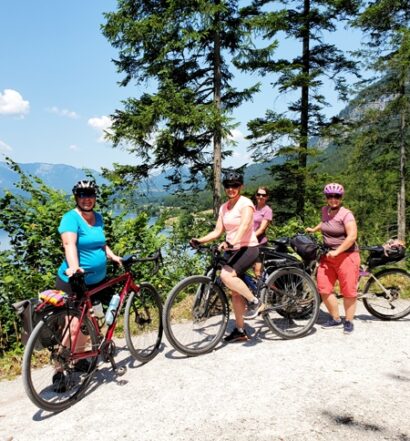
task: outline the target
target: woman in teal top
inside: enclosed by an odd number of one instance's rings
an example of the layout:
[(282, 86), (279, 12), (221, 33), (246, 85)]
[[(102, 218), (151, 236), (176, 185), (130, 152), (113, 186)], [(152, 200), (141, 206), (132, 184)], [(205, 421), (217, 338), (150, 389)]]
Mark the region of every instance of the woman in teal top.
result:
[(71, 293), (71, 287), (69, 283), (69, 278), (78, 271), (85, 272), (85, 281), (88, 286), (92, 286), (98, 284), (103, 281), (106, 275), (106, 268), (107, 258), (121, 265), (121, 258), (113, 253), (106, 243), (103, 220), (101, 214), (94, 211), (98, 186), (92, 181), (80, 181), (72, 188), (76, 203), (76, 207), (65, 214), (62, 219), (58, 230), (61, 236), (65, 253), (65, 259), (59, 268), (57, 277), (56, 288)]
[[(65, 258), (58, 271), (56, 283), (56, 288), (71, 294), (72, 290), (69, 281), (69, 277), (78, 272), (85, 272), (85, 283), (90, 288), (102, 282), (106, 275), (106, 268), (107, 258), (121, 265), (121, 258), (113, 253), (106, 243), (102, 216), (94, 210), (98, 188), (95, 182), (83, 180), (78, 182), (72, 189), (76, 203), (76, 207), (65, 214), (62, 219), (58, 230), (61, 236), (65, 253)], [(52, 380), (54, 391), (60, 393), (65, 392), (68, 386), (64, 368), (60, 363), (56, 363), (55, 370)], [(90, 364), (85, 358), (74, 364), (74, 371), (89, 372)], [(103, 291), (93, 296), (93, 301), (99, 300), (104, 303), (108, 303), (112, 293)], [(80, 333), (77, 339), (77, 346), (82, 348), (89, 337)], [(77, 320), (73, 319), (70, 323), (74, 330), (77, 325)]]

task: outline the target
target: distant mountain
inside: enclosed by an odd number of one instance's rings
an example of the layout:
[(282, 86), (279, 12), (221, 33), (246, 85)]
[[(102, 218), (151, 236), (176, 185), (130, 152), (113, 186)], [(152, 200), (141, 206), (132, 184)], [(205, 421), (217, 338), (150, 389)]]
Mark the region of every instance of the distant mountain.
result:
[[(93, 175), (99, 184), (106, 182), (100, 173), (90, 169), (84, 170), (72, 166), (61, 164), (35, 163), (20, 163), (19, 166), (25, 174), (40, 178), (45, 184), (55, 189), (62, 190), (67, 193), (70, 193), (74, 183), (82, 179), (87, 179), (86, 171)], [(170, 183), (167, 177), (173, 174), (172, 168), (168, 170), (153, 176), (139, 184), (141, 192), (148, 192), (151, 197), (161, 198), (164, 195), (172, 193), (173, 189), (167, 187)], [(0, 195), (4, 194), (5, 189), (16, 193), (22, 192), (13, 185), (18, 181), (18, 175), (8, 167), (7, 163), (0, 161)], [(252, 164), (247, 167), (245, 171), (245, 183), (253, 183), (266, 182), (269, 177), (267, 169), (271, 164), (281, 160), (275, 160), (271, 163), (265, 164)], [(188, 169), (180, 171), (183, 177), (189, 175)], [(202, 187), (206, 186), (204, 180)]]
[[(75, 182), (87, 178), (85, 171), (68, 165), (60, 164), (34, 163), (23, 164), (19, 164), (19, 166), (25, 174), (31, 175), (42, 179), (45, 184), (55, 189), (62, 190), (67, 193), (70, 193)], [(13, 192), (20, 193), (16, 188), (14, 184), (18, 181), (18, 175), (8, 167), (7, 163), (3, 162), (0, 162), (0, 194), (3, 194), (5, 190), (9, 190)], [(89, 170), (99, 184), (105, 181), (99, 172), (93, 170)]]

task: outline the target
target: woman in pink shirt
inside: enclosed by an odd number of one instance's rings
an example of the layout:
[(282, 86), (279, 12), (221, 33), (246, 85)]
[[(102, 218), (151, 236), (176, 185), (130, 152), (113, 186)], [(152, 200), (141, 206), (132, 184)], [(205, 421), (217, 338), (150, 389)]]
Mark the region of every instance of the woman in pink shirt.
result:
[[(355, 219), (351, 211), (342, 206), (342, 200), (344, 193), (344, 187), (336, 182), (325, 185), (324, 191), (327, 201), (327, 206), (323, 207), (321, 215), (322, 220), (315, 228), (306, 228), (307, 232), (311, 233), (321, 230), (324, 242), (331, 250), (321, 259), (317, 274), (318, 289), (331, 317), (322, 327), (326, 329), (338, 328), (343, 326), (345, 334), (350, 334), (354, 331), (353, 320), (356, 309), (357, 297), (357, 287), (359, 275), (360, 257), (356, 243), (357, 235), (357, 227)], [(345, 317), (344, 323), (340, 318), (338, 304), (333, 288), (337, 280), (339, 281), (340, 289), (344, 301)]]
[(231, 290), (233, 309), (236, 323), (236, 327), (231, 334), (224, 338), (225, 342), (244, 341), (249, 339), (244, 326), (244, 319), (253, 319), (264, 309), (264, 305), (253, 294), (240, 277), (244, 272), (254, 264), (259, 254), (258, 241), (253, 228), (253, 217), (255, 208), (251, 200), (241, 195), (241, 191), (243, 187), (243, 176), (236, 171), (230, 170), (225, 173), (223, 184), (228, 201), (220, 207), (217, 223), (214, 230), (203, 237), (191, 239), (192, 245), (209, 242), (216, 239), (225, 234), (225, 240), (219, 245), (219, 249), (226, 251), (227, 262), (221, 270), (221, 281)]
[[(261, 186), (263, 187), (259, 187), (255, 195), (256, 203), (256, 208), (254, 214), (254, 223), (253, 227), (259, 243), (259, 245), (267, 246), (268, 241), (266, 235), (266, 231), (268, 227), (272, 220), (273, 216), (272, 210), (266, 203), (269, 196), (267, 187)], [(262, 264), (259, 258), (258, 259), (254, 266), (254, 272), (256, 277), (259, 278), (261, 274)]]

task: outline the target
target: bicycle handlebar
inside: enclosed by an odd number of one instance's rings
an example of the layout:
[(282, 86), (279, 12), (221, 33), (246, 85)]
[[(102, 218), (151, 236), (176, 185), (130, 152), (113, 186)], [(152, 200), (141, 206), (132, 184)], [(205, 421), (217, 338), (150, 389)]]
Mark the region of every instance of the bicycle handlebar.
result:
[(152, 274), (156, 274), (158, 272), (159, 268), (163, 263), (163, 258), (161, 253), (161, 249), (159, 249), (151, 255), (146, 257), (140, 257), (136, 254), (127, 255), (122, 258), (122, 263), (125, 269), (129, 270), (133, 264), (137, 263), (154, 262), (155, 266), (154, 265), (154, 270)]

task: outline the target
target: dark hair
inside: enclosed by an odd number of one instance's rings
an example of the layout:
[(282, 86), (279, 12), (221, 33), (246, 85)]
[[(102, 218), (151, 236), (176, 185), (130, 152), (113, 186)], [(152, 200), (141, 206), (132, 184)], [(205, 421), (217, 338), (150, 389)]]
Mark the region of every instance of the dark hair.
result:
[(257, 193), (259, 189), (261, 189), (265, 191), (267, 196), (269, 197), (269, 191), (267, 187), (265, 186), (258, 186), (255, 194)]

